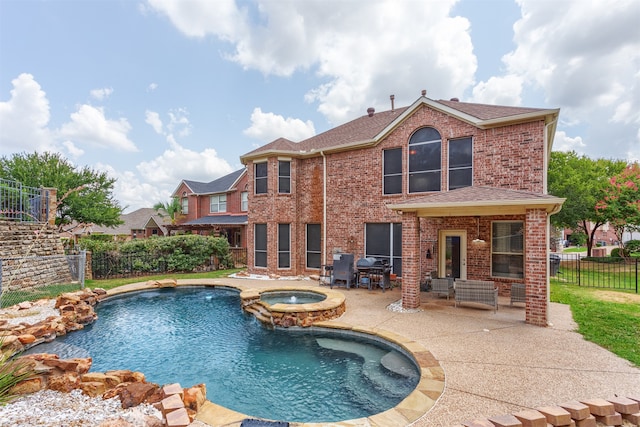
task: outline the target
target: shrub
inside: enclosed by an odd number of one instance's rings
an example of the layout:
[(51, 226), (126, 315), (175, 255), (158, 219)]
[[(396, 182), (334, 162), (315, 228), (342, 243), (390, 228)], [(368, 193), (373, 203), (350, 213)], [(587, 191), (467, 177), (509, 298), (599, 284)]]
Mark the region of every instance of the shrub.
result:
[(629, 240), (624, 244), (625, 249), (629, 251), (629, 253), (640, 253), (640, 240)]
[[(16, 397), (13, 393), (14, 387), (19, 383), (32, 377), (34, 373), (29, 364), (19, 359), (12, 358), (9, 353), (0, 352), (0, 405), (4, 405), (8, 403)], [(0, 336), (0, 348), (4, 339)]]
[(625, 246), (624, 250), (621, 250), (621, 248), (614, 248), (611, 252), (611, 257), (614, 258), (630, 257), (630, 252)]

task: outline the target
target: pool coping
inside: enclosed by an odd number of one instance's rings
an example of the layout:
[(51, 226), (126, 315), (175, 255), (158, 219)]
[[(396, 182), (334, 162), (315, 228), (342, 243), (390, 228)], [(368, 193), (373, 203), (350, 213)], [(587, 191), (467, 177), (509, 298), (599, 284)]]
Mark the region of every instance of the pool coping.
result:
[[(443, 369), (430, 351), (421, 344), (395, 333), (378, 328), (372, 328), (349, 324), (335, 319), (312, 323), (316, 327), (341, 330), (376, 336), (399, 346), (413, 357), (420, 370), (420, 379), (415, 389), (396, 406), (387, 410), (367, 417), (326, 423), (313, 423), (289, 422), (290, 426), (317, 427), (329, 425), (342, 426), (373, 425), (383, 427), (396, 427), (402, 425), (409, 425), (426, 415), (437, 402), (445, 388), (445, 375)], [(243, 293), (259, 295), (263, 292), (277, 290), (307, 289), (295, 285), (285, 286), (280, 284), (272, 287), (258, 289), (253, 286), (236, 283), (225, 283), (224, 279), (174, 279), (158, 281), (154, 280), (124, 285), (107, 291), (106, 298), (131, 292), (170, 287), (191, 286), (219, 287), (236, 289)], [(212, 427), (233, 426), (241, 424), (243, 420), (254, 417), (230, 409), (207, 400), (197, 413), (195, 419)], [(328, 293), (333, 297), (317, 303), (296, 305), (312, 305), (324, 303), (334, 304), (340, 294), (344, 303), (344, 295), (337, 291), (324, 289), (313, 290), (319, 293)], [(277, 304), (271, 307), (286, 306), (286, 304)], [(283, 310), (291, 307), (282, 307)]]

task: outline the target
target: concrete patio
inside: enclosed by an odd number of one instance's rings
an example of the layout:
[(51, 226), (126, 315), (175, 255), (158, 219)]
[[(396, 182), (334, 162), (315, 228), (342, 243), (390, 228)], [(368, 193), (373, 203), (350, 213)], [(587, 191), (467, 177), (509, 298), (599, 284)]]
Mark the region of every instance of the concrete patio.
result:
[[(445, 389), (435, 406), (412, 425), (419, 426), (456, 426), (467, 420), (495, 416), (543, 406), (551, 406), (572, 400), (640, 395), (640, 369), (597, 345), (586, 341), (578, 334), (568, 306), (552, 303), (550, 309), (550, 327), (543, 328), (525, 324), (524, 304), (510, 306), (507, 298), (500, 299), (498, 311), (469, 304), (455, 308), (452, 300), (422, 292), (419, 312), (391, 312), (387, 307), (401, 298), (399, 287), (386, 292), (378, 290), (333, 288), (346, 295), (346, 313), (336, 321), (369, 328), (377, 328), (401, 335), (421, 344), (433, 354), (445, 371)], [(227, 281), (245, 287), (265, 287), (274, 285), (274, 280), (236, 279), (220, 279), (221, 284)], [(287, 280), (278, 282), (297, 287), (318, 287), (317, 282), (310, 280)]]

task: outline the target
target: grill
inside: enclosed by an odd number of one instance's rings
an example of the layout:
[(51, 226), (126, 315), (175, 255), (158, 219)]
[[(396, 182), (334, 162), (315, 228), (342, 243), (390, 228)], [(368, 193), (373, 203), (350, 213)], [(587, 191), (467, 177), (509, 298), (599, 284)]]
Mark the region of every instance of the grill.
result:
[(380, 286), (384, 293), (385, 288), (390, 286), (390, 276), (391, 268), (387, 261), (378, 259), (374, 257), (367, 257), (361, 258), (356, 262), (356, 268), (358, 272), (358, 285), (366, 286), (370, 289), (376, 285)]

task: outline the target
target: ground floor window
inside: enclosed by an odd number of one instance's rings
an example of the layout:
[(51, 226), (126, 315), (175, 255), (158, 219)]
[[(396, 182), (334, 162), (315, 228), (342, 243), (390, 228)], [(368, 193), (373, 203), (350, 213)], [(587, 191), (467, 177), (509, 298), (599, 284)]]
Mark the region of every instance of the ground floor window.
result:
[(306, 268), (311, 269), (317, 269), (321, 268), (321, 224), (307, 224), (306, 229)]
[(492, 223), (492, 245), (491, 249), (492, 263), (492, 276), (499, 277), (516, 278), (520, 279), (524, 277), (524, 221), (497, 221)]
[(291, 260), (291, 256), (290, 229), (290, 224), (278, 224), (278, 268), (282, 269), (286, 269), (291, 267), (290, 258)]
[(392, 268), (392, 273), (402, 276), (402, 223), (367, 223), (365, 226), (365, 257), (374, 257), (388, 262)]
[(254, 224), (254, 263), (255, 267), (267, 267), (267, 224)]

